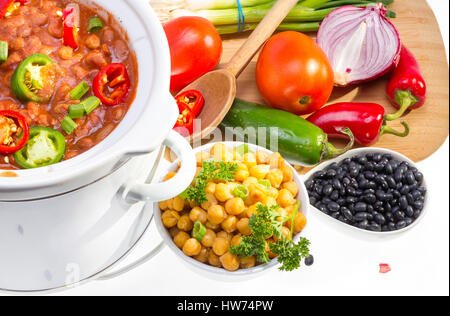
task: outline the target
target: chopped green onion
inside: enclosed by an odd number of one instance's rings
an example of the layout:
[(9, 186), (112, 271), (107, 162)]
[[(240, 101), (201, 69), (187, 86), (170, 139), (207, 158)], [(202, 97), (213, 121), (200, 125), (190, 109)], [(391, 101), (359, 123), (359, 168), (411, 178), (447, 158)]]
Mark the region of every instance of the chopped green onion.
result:
[(263, 185), (268, 188), (271, 188), (271, 184), (269, 180), (263, 179), (265, 180), (259, 180), (258, 183)]
[(85, 113), (85, 109), (83, 104), (81, 103), (77, 104), (71, 105), (69, 107), (69, 117), (73, 119), (77, 119), (83, 117)]
[(247, 187), (243, 185), (239, 185), (234, 188), (233, 193), (235, 196), (241, 198), (241, 199), (246, 200), (249, 194), (249, 191)]
[(207, 230), (205, 226), (199, 221), (198, 221), (196, 222), (195, 222), (193, 230), (193, 237), (199, 241), (200, 242), (202, 241), (206, 234)]
[(248, 148), (250, 147), (246, 144), (242, 144), (244, 145), (241, 145), (235, 148), (235, 151), (241, 155), (244, 155), (248, 153), (253, 153), (253, 151)]
[(101, 103), (100, 99), (94, 96), (91, 96), (81, 102), (80, 104), (83, 104), (86, 114), (88, 115), (97, 108), (100, 104)]
[(79, 100), (89, 91), (90, 87), (88, 83), (84, 81), (83, 81), (70, 91), (70, 95), (72, 100)]
[[(316, 32), (320, 26), (320, 22), (306, 22), (304, 23), (283, 23), (278, 26), (277, 31), (287, 31), (308, 32)], [(232, 34), (254, 30), (258, 25), (257, 23), (246, 23), (243, 30), (240, 30), (238, 24), (228, 25), (217, 25), (216, 28), (219, 34), (223, 35), (228, 34)]]
[(8, 42), (4, 41), (0, 41), (0, 63), (3, 62), (5, 62), (8, 58)]
[(89, 19), (89, 23), (88, 28), (89, 33), (94, 33), (99, 31), (103, 28), (103, 24), (101, 19), (97, 17), (93, 17)]
[(68, 116), (64, 117), (64, 118), (61, 123), (61, 127), (67, 134), (71, 134), (77, 128), (77, 124)]

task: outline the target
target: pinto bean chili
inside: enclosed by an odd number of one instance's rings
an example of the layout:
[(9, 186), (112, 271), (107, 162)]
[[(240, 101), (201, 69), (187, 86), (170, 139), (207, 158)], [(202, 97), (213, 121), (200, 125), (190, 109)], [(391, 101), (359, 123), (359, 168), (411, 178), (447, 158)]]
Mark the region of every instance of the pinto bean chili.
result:
[[(8, 54), (6, 61), (0, 61), (0, 111), (13, 111), (23, 116), (31, 130), (37, 127), (45, 127), (59, 132), (64, 136), (66, 144), (62, 160), (70, 159), (92, 148), (110, 134), (123, 119), (135, 97), (138, 78), (137, 63), (135, 55), (128, 43), (126, 34), (112, 16), (99, 9), (71, 0), (31, 0), (18, 2), (13, 6), (8, 6), (0, 17), (0, 42), (6, 42)], [(116, 81), (115, 74), (108, 75), (108, 81), (101, 91), (106, 98), (99, 97), (100, 89), (95, 90), (94, 81), (110, 64), (119, 65), (120, 73), (127, 79), (125, 83)], [(3, 151), (0, 155), (0, 169), (19, 169), (25, 167), (16, 162), (14, 154)], [(69, 118), (77, 125), (70, 135), (60, 124)], [(68, 110), (75, 105), (80, 105), (75, 118)], [(79, 28), (76, 16), (69, 16), (79, 8)], [(98, 27), (93, 28), (90, 26), (92, 18), (96, 18)], [(106, 102), (108, 97), (113, 98), (116, 92), (121, 94), (112, 102)], [(79, 85), (78, 89), (89, 87), (89, 91), (73, 91)], [(98, 96), (102, 103), (92, 102)], [(1, 0), (0, 4), (7, 3), (14, 2)], [(31, 148), (21, 144), (23, 148)]]

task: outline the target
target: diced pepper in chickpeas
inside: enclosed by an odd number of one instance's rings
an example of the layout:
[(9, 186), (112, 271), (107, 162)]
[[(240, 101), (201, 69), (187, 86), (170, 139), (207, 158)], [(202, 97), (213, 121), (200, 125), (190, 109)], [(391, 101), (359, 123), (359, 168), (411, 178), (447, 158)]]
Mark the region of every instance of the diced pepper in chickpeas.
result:
[(186, 242), (188, 240), (191, 238), (190, 235), (183, 231), (180, 231), (173, 239), (175, 244), (178, 248), (182, 249)]
[(226, 214), (225, 213), (225, 209), (220, 205), (212, 205), (208, 210), (208, 221), (211, 223), (216, 225), (222, 223), (222, 222), (225, 218)]
[(282, 207), (287, 207), (292, 205), (296, 203), (296, 201), (293, 196), (291, 192), (285, 189), (283, 189), (279, 191), (278, 199), (277, 200), (278, 204)]
[(234, 196), (230, 188), (227, 184), (223, 183), (220, 183), (216, 185), (215, 197), (216, 197), (218, 201), (223, 202), (233, 198)]
[(241, 234), (247, 236), (251, 235), (251, 230), (249, 227), (249, 218), (243, 218), (239, 220), (236, 226), (237, 226), (237, 228), (240, 233)]
[(226, 202), (225, 207), (226, 212), (231, 215), (238, 215), (245, 211), (245, 206), (244, 202), (241, 198), (237, 197), (231, 199)]
[(186, 232), (191, 231), (193, 228), (194, 223), (190, 220), (189, 215), (185, 214), (180, 217), (177, 224), (178, 229), (179, 229)]
[(221, 267), (220, 257), (216, 255), (213, 251), (210, 251), (208, 255), (208, 263), (212, 266), (217, 267)]
[(185, 243), (183, 247), (183, 253), (190, 257), (198, 255), (201, 251), (202, 247), (200, 243), (194, 238), (189, 238)]
[(204, 247), (208, 247), (208, 248), (212, 247), (216, 238), (216, 234), (213, 230), (209, 229), (207, 229), (206, 233), (201, 242)]
[(231, 271), (235, 271), (239, 269), (240, 262), (239, 258), (235, 255), (234, 255), (229, 252), (227, 252), (227, 253), (220, 257), (220, 262), (221, 260), (222, 265), (226, 270)]
[(190, 211), (189, 216), (190, 220), (194, 223), (198, 221), (202, 223), (203, 224), (205, 224), (208, 218), (207, 213), (206, 211), (199, 207), (195, 207)]
[(236, 227), (238, 220), (236, 216), (228, 216), (221, 224), (222, 229), (227, 232), (229, 233), (233, 233), (237, 229)]
[(166, 228), (171, 228), (177, 225), (178, 221), (180, 217), (178, 213), (174, 211), (169, 210), (164, 212), (161, 217), (163, 223)]
[(254, 267), (256, 263), (256, 258), (253, 256), (249, 256), (251, 257), (245, 257), (240, 259), (240, 267), (243, 269), (248, 269)]
[(279, 188), (283, 181), (283, 172), (279, 169), (271, 169), (266, 178), (270, 182), (272, 187), (277, 188)]
[(173, 199), (173, 208), (174, 210), (179, 212), (183, 210), (184, 210), (185, 202), (185, 200), (178, 196)]
[(212, 248), (215, 254), (219, 256), (221, 256), (226, 253), (229, 249), (230, 245), (229, 241), (226, 239), (221, 237), (217, 237), (215, 240)]

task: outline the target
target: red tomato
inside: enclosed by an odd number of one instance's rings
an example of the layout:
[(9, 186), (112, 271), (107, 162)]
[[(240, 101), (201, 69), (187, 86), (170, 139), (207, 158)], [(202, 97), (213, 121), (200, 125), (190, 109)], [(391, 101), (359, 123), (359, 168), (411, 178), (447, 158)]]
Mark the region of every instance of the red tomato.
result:
[(163, 26), (169, 43), (171, 58), (172, 69), (171, 76), (171, 92), (176, 93), (197, 79), (215, 68), (220, 60), (222, 52), (222, 41), (219, 34), (212, 23), (205, 18), (197, 17), (180, 17), (164, 24)]
[(308, 36), (297, 32), (282, 32), (272, 37), (264, 47), (257, 62), (256, 77), (258, 87), (262, 95), (268, 104), (275, 108), (285, 110), (300, 115), (311, 113), (322, 107), (328, 100), (331, 94), (334, 83), (334, 77), (332, 68), (325, 54), (319, 46)]

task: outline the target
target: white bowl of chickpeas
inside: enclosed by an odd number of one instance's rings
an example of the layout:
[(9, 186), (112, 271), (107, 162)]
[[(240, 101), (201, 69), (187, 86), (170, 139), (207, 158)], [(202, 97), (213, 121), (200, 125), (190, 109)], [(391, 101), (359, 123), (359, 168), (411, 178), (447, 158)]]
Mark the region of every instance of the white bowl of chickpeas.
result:
[[(154, 205), (156, 226), (168, 246), (185, 262), (204, 276), (205, 272), (216, 279), (221, 276), (225, 280), (242, 279), (235, 276), (247, 277), (258, 275), (262, 272), (277, 266), (278, 262), (267, 246), (267, 252), (272, 260), (268, 263), (259, 264), (254, 256), (241, 258), (231, 253), (229, 248), (239, 244), (243, 236), (252, 235), (248, 220), (257, 212), (258, 203), (268, 206), (279, 205), (277, 211), (283, 216), (293, 214), (293, 242), (298, 241), (306, 225), (306, 218), (309, 207), (309, 199), (306, 188), (293, 167), (286, 162), (279, 153), (274, 153), (260, 146), (238, 142), (221, 142), (202, 146), (194, 150), (197, 158), (197, 176), (206, 161), (221, 161), (238, 165), (233, 181), (209, 181), (205, 184), (206, 202), (198, 204), (180, 196)], [(171, 165), (165, 178), (169, 178), (175, 174), (179, 166), (176, 162)], [(283, 223), (282, 234), (289, 237), (291, 221)], [(200, 239), (196, 229), (197, 223), (204, 230)], [(242, 196), (237, 189), (245, 191), (246, 195)], [(300, 208), (295, 211), (300, 201)], [(272, 241), (268, 239), (266, 245)]]

